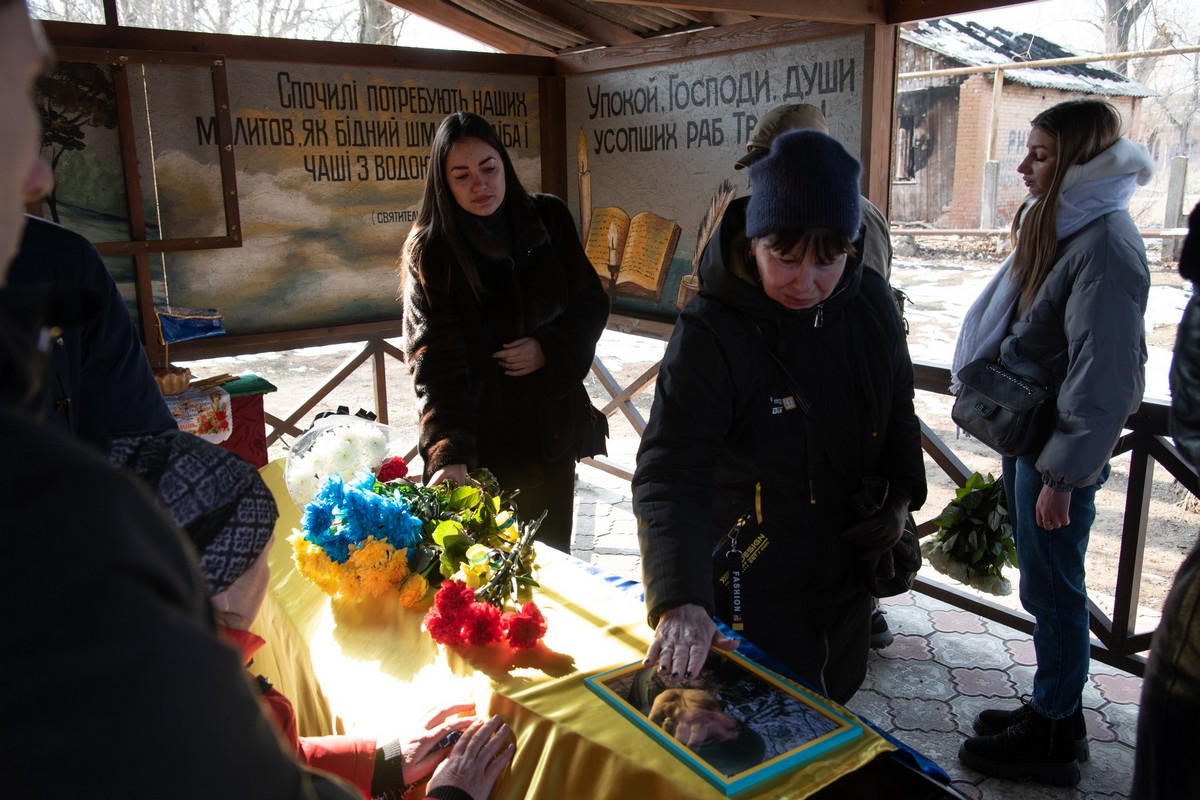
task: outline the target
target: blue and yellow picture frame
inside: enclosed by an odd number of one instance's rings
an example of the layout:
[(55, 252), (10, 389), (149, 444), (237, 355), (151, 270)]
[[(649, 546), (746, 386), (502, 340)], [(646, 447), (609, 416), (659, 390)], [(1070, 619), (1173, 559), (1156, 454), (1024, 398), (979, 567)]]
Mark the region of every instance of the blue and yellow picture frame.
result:
[(655, 667), (635, 662), (584, 679), (589, 689), (727, 796), (733, 797), (782, 775), (800, 770), (862, 736), (864, 726), (851, 716), (836, 709), (814, 693), (740, 655), (713, 648), (699, 676), (687, 680), (662, 678)]

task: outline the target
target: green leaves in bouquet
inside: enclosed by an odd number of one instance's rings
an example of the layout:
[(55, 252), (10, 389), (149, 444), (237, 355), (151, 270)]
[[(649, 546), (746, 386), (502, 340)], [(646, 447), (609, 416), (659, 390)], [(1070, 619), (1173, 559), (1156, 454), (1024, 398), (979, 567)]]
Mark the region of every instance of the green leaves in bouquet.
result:
[(922, 545), (922, 552), (936, 569), (960, 581), (982, 590), (1000, 594), (1010, 594), (1011, 586), (1002, 573), (1005, 566), (1018, 566), (1012, 525), (1007, 508), (1003, 481), (976, 472), (970, 476), (965, 485), (957, 490), (954, 498), (934, 521), (938, 527), (937, 533)]
[[(515, 493), (503, 493), (493, 474), (486, 468), (468, 474), (468, 483), (460, 486), (448, 482), (431, 487), (400, 479), (384, 484), (377, 484), (377, 491), (404, 497), (412, 510), (424, 523), (423, 537), (426, 543), (428, 560), (423, 558), (420, 571), (435, 584), (456, 574), (467, 559), (467, 550), (477, 543), (504, 554), (513, 550), (521, 538), (521, 524), (512, 502)], [(526, 572), (518, 569), (518, 580), (537, 585)], [(523, 557), (529, 557), (527, 548)]]

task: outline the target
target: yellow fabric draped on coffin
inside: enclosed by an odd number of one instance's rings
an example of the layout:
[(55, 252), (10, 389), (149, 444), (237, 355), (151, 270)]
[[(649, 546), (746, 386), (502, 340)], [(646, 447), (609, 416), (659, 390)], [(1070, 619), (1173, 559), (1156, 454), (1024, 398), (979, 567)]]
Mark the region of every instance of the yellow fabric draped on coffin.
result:
[[(549, 623), (543, 647), (518, 653), (501, 646), (448, 648), (436, 644), (421, 629), (422, 611), (406, 610), (391, 596), (356, 604), (333, 601), (296, 571), (286, 539), (299, 525), (300, 513), (285, 489), (282, 461), (272, 462), (261, 471), (279, 503), (280, 515), (270, 559), (272, 576), (270, 596), (253, 629), (269, 643), (256, 657), (252, 670), (265, 676), (295, 703), (302, 736), (344, 732), (384, 739), (415, 734), (429, 710), (442, 705), (473, 701), (480, 716), (499, 712), (517, 735), (517, 752), (510, 770), (500, 779), (492, 798), (721, 798), (723, 794), (627, 721), (585, 686), (583, 678), (643, 658), (651, 635), (641, 603), (580, 568), (577, 561), (543, 545), (538, 550), (540, 587), (533, 596)], [(738, 796), (745, 798), (803, 798), (893, 747), (868, 727), (865, 735), (816, 763)]]

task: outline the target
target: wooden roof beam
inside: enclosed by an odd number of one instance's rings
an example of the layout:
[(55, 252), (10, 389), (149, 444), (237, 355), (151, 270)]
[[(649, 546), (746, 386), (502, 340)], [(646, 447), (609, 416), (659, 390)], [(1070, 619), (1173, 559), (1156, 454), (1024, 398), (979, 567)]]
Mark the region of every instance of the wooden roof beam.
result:
[(746, 24), (704, 29), (690, 33), (644, 39), (641, 44), (592, 49), (584, 52), (559, 55), (554, 61), (558, 75), (583, 74), (603, 70), (620, 69), (683, 59), (711, 56), (778, 45), (789, 45), (860, 33), (862, 28), (831, 24), (792, 20), (762, 18)]
[(944, 17), (1017, 5), (1027, 4), (1031, 0), (885, 0), (888, 24), (897, 24)]
[[(894, 0), (807, 0), (800, 4), (793, 0), (592, 0), (596, 2), (602, 2), (708, 12), (724, 12), (755, 16), (850, 24), (883, 24), (887, 22), (885, 4)], [(989, 0), (966, 0), (966, 2), (979, 2), (986, 7)], [(951, 4), (957, 0), (939, 0)], [(991, 6), (1004, 0), (992, 0)]]
[(595, 14), (589, 12), (564, 0), (517, 0), (514, 4), (526, 10), (531, 16), (540, 17), (548, 23), (569, 30), (580, 38), (600, 45), (611, 46), (637, 43), (641, 41), (641, 37), (625, 28)]
[(385, 0), (390, 4), (509, 54), (543, 56), (554, 56), (553, 52), (531, 41), (439, 0)]
[(366, 66), (388, 69), (410, 69), (544, 76), (554, 74), (554, 59), (545, 57), (407, 47), (385, 47), (352, 43), (328, 42), (119, 27), (115, 28), (93, 24), (43, 21), (42, 26), (53, 47), (91, 47), (114, 51), (125, 50), (220, 53), (229, 59), (263, 62)]
[(742, 13), (716, 12), (711, 15), (715, 22), (720, 26), (739, 24), (753, 21), (753, 15)]

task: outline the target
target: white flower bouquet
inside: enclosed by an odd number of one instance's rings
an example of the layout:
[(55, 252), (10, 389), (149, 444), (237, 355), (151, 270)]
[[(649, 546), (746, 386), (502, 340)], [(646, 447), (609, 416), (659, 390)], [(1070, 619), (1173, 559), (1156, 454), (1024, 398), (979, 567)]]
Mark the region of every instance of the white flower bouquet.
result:
[(304, 509), (324, 484), (326, 479), (335, 474), (340, 475), (344, 483), (351, 483), (356, 473), (366, 471), (376, 475), (388, 459), (401, 457), (399, 440), (392, 428), (363, 418), (344, 415), (332, 415), (321, 419), (316, 427), (300, 436), (293, 445), (286, 461), (285, 480), (288, 490), (298, 507)]

